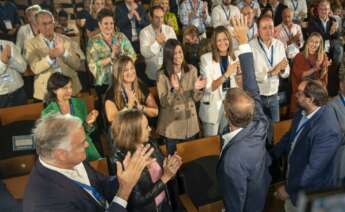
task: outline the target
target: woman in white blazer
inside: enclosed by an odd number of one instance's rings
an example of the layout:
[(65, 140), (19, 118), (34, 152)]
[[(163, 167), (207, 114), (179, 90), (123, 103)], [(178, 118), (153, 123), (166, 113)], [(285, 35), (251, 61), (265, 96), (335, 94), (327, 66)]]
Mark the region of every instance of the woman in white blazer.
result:
[(203, 125), (203, 132), (204, 136), (216, 135), (226, 127), (227, 123), (224, 115), (224, 111), (222, 102), (228, 89), (233, 87), (237, 87), (241, 77), (239, 67), (239, 60), (235, 57), (231, 42), (231, 36), (228, 30), (224, 26), (220, 26), (215, 29), (211, 39), (212, 45), (212, 51), (201, 56), (200, 63), (200, 73), (207, 79), (207, 83), (204, 95), (201, 101), (199, 112), (199, 116)]

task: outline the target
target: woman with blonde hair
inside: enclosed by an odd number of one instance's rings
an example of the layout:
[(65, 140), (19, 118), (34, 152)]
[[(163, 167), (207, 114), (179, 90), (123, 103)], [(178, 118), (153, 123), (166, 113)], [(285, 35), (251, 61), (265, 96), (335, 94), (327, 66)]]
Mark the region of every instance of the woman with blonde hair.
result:
[(112, 122), (114, 118), (119, 111), (135, 108), (143, 112), (146, 116), (151, 117), (156, 117), (158, 114), (158, 107), (156, 102), (154, 98), (147, 88), (138, 80), (133, 60), (129, 56), (124, 56), (119, 58), (115, 66), (113, 71), (114, 81), (113, 85), (107, 91), (105, 95), (105, 109), (107, 120), (110, 122)]
[(204, 136), (218, 135), (226, 126), (227, 122), (224, 116), (223, 100), (227, 90), (233, 87), (238, 87), (241, 81), (241, 77), (238, 58), (235, 57), (232, 45), (232, 39), (228, 30), (223, 26), (217, 26), (214, 31), (211, 39), (212, 51), (201, 56), (200, 63), (200, 71), (202, 75), (206, 77), (207, 81), (205, 92), (200, 104), (199, 115), (203, 125), (203, 130)]
[(297, 101), (295, 96), (298, 91), (298, 86), (304, 79), (308, 78), (318, 80), (322, 82), (325, 87), (327, 86), (328, 71), (328, 67), (332, 62), (328, 57), (324, 49), (324, 45), (322, 37), (318, 32), (313, 32), (308, 38), (305, 44), (304, 50), (296, 55), (293, 62), (292, 73), (291, 77), (292, 89), (290, 105), (290, 114), (293, 115), (297, 110)]

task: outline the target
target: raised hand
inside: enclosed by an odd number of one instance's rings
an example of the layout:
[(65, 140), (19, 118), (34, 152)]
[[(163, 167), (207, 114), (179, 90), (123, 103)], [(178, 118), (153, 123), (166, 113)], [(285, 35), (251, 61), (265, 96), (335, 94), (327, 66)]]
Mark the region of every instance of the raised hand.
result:
[(86, 123), (90, 125), (92, 125), (96, 120), (99, 114), (100, 113), (96, 110), (92, 110), (88, 115), (86, 118)]
[(207, 79), (201, 76), (199, 76), (195, 82), (194, 87), (195, 90), (199, 90), (205, 88), (207, 81)]
[(239, 61), (238, 60), (234, 62), (232, 62), (232, 63), (228, 65), (227, 69), (224, 75), (228, 78), (232, 75), (237, 72), (238, 68), (240, 65)]
[(156, 35), (156, 39), (159, 44), (162, 45), (166, 42), (166, 38), (164, 34), (165, 33), (159, 32), (157, 32)]
[(238, 40), (239, 44), (243, 44), (248, 43), (248, 39), (247, 34), (248, 30), (247, 19), (247, 17), (242, 15), (239, 17), (232, 17), (230, 20), (232, 24), (233, 28), (233, 36)]
[(65, 50), (63, 44), (62, 38), (58, 35), (56, 35), (55, 41), (56, 57), (61, 56), (63, 55)]
[(11, 49), (10, 45), (6, 45), (3, 50), (1, 56), (1, 61), (5, 64), (7, 64), (9, 59), (11, 58)]
[(154, 150), (148, 143), (146, 146), (139, 146), (136, 150), (134, 154), (132, 155), (128, 152), (123, 162), (123, 166), (119, 161), (116, 161), (117, 173), (117, 178), (119, 185), (117, 196), (125, 200), (127, 200), (133, 188), (138, 181), (144, 168), (151, 163), (156, 160), (151, 158), (150, 157)]
[(176, 90), (180, 89), (179, 88), (179, 83), (178, 76), (176, 74), (172, 74), (170, 78), (170, 82), (172, 87)]
[(165, 183), (169, 181), (176, 173), (182, 164), (182, 158), (175, 153), (174, 155), (169, 155), (164, 161), (163, 170), (164, 168), (163, 176), (162, 174), (161, 180)]

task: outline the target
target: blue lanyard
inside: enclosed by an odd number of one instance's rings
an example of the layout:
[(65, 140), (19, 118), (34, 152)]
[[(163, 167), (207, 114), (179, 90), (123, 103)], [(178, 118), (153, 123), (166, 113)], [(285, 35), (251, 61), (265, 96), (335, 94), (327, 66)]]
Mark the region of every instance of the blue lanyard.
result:
[(269, 63), (271, 66), (272, 68), (273, 66), (273, 61), (274, 57), (273, 59), (274, 51), (273, 45), (272, 43), (271, 50), (271, 58), (269, 59), (266, 51), (262, 43), (261, 42), (259, 36), (258, 39), (257, 37), (258, 41), (260, 47), (264, 53), (266, 59)]
[(220, 65), (220, 66), (222, 74), (224, 74), (227, 68), (229, 63), (228, 58), (226, 61), (224, 64), (225, 64), (225, 68), (223, 65), (223, 61), (221, 58)]
[(341, 100), (344, 106), (345, 106), (345, 99), (340, 93), (339, 95)]
[(286, 28), (283, 24), (282, 27), (284, 30), (289, 39), (292, 37), (292, 33), (288, 30)]
[(223, 10), (226, 17), (226, 20), (229, 20), (230, 16), (230, 7), (229, 9), (229, 13), (227, 13), (223, 5), (221, 6)]
[(253, 24), (251, 28), (250, 27), (248, 31), (249, 35), (247, 33), (247, 36), (248, 40), (252, 40), (254, 38), (255, 32), (255, 24)]
[(88, 185), (74, 180), (73, 181), (83, 189), (91, 192), (92, 196), (104, 207), (106, 207), (106, 201), (102, 194), (101, 194), (97, 191), (95, 187), (91, 186)]
[(295, 12), (298, 7), (298, 1), (296, 1), (296, 5), (294, 0), (293, 0), (291, 0), (292, 5), (294, 9)]

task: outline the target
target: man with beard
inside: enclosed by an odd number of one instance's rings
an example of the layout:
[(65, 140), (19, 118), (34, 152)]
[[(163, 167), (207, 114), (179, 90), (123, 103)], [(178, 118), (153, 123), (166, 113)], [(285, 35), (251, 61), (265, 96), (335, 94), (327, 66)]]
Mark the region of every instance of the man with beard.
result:
[(334, 112), (326, 105), (328, 97), (326, 89), (322, 86), (321, 82), (313, 80), (305, 80), (300, 83), (296, 97), (299, 106), (302, 110), (297, 113), (293, 121), (292, 126), (289, 131), (272, 150), (271, 154), (274, 159), (280, 158), (285, 152), (288, 156), (287, 175), (287, 179), (286, 184), (279, 187), (275, 193), (276, 197), (285, 201), (285, 212), (296, 211), (297, 193), (302, 190), (320, 189), (333, 186), (336, 178), (333, 171), (335, 163), (334, 157), (337, 149), (340, 144), (340, 129)]

